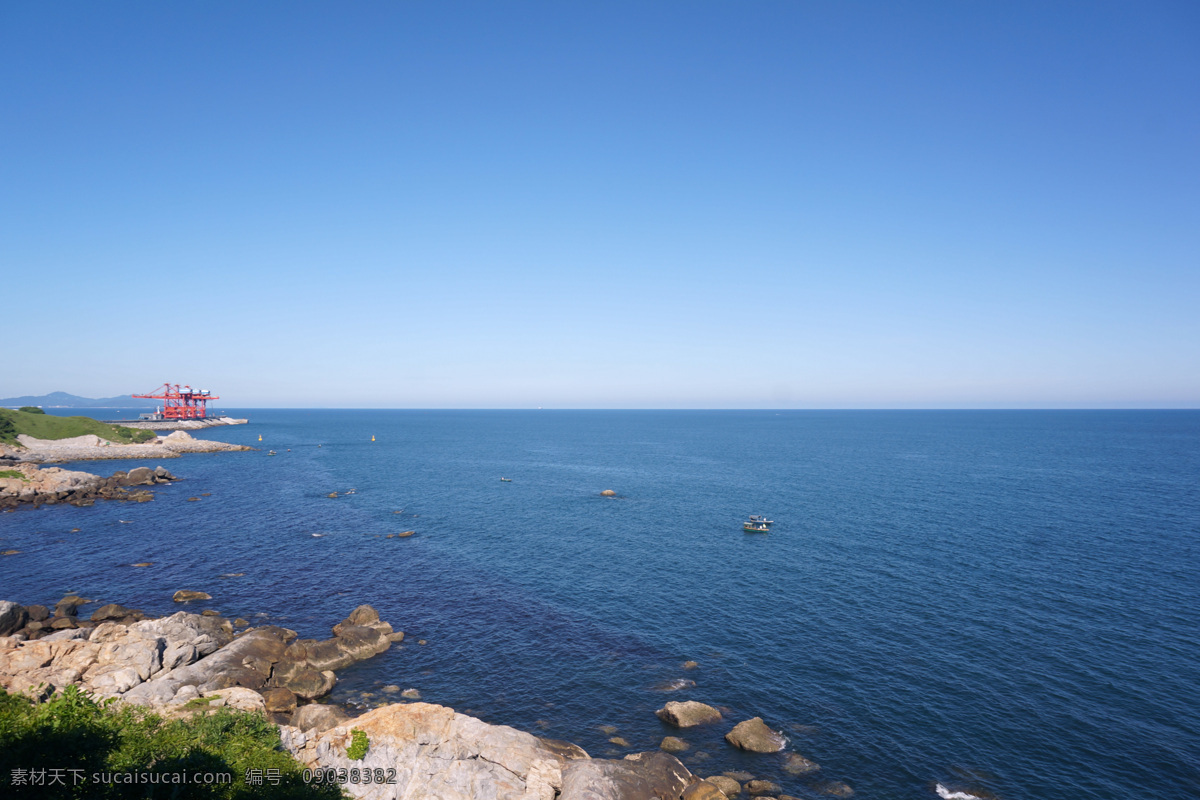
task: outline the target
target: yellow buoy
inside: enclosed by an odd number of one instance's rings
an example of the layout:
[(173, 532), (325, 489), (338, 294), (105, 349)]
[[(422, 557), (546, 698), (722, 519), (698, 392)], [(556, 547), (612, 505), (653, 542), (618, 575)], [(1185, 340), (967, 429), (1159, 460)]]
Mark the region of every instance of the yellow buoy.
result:
[(262, 442), (262, 436), (261, 433), (258, 437), (258, 441)]
[(372, 442), (376, 441), (375, 437), (376, 436), (372, 435), (371, 440)]

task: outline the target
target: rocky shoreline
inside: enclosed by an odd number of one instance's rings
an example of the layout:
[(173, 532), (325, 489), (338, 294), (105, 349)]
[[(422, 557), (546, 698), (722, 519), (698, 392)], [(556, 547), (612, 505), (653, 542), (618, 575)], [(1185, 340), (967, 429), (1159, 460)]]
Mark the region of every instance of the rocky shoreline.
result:
[(0, 444), (0, 463), (49, 463), (91, 460), (132, 459), (158, 459), (177, 458), (184, 454), (239, 451), (250, 451), (253, 447), (194, 438), (185, 431), (178, 430), (166, 436), (160, 436), (153, 442), (141, 444), (125, 444), (115, 443), (92, 434), (65, 439), (51, 440), (38, 439), (22, 434), (17, 437), (18, 446)]
[[(660, 750), (613, 759), (592, 758), (581, 747), (486, 722), (442, 706), (419, 702), (384, 705), (352, 718), (352, 711), (324, 702), (337, 680), (336, 671), (380, 653), (405, 637), (369, 606), (359, 606), (333, 628), (329, 640), (300, 639), (295, 631), (272, 625), (251, 627), (242, 619), (230, 621), (210, 610), (198, 615), (184, 611), (156, 619), (116, 604), (104, 604), (82, 618), (78, 609), (94, 601), (69, 594), (52, 608), (0, 600), (0, 688), (40, 698), (73, 685), (95, 696), (148, 707), (165, 716), (208, 714), (221, 707), (265, 715), (279, 726), (281, 745), (306, 768), (314, 770), (367, 769), (392, 771), (394, 783), (348, 783), (342, 787), (354, 797), (388, 800), (395, 798), (569, 800), (717, 800), (746, 795), (768, 800), (793, 800), (776, 784), (744, 772), (698, 777), (669, 752), (669, 736)], [(749, 752), (774, 753), (785, 749), (788, 741), (758, 718), (737, 723), (725, 737), (730, 745)], [(700, 702), (668, 702), (657, 714), (664, 723), (679, 729), (720, 723), (721, 711)], [(783, 770), (799, 776), (820, 768), (797, 753), (789, 753)], [(845, 797), (854, 793), (844, 782), (826, 782), (814, 788), (825, 794)], [(365, 754), (353, 754), (354, 739), (365, 736), (370, 745)], [(176, 599), (202, 594), (179, 592)]]
[(78, 506), (91, 506), (97, 499), (136, 502), (153, 501), (154, 495), (149, 490), (136, 488), (168, 483), (178, 479), (163, 467), (137, 467), (127, 472), (118, 471), (108, 478), (81, 471), (73, 471), (55, 467), (41, 468), (31, 463), (18, 463), (0, 471), (0, 509), (11, 510), (26, 503), (35, 507), (63, 503)]

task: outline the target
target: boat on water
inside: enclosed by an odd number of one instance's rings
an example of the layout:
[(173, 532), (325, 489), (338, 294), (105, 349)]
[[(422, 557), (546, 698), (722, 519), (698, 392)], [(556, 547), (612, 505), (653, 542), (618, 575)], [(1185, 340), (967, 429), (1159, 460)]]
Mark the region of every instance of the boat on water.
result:
[(745, 532), (764, 533), (770, 532), (770, 527), (774, 522), (768, 519), (764, 516), (758, 515), (751, 515), (748, 521), (743, 523), (743, 529)]
[(505, 482), (512, 482), (512, 479), (504, 477), (500, 477), (500, 481)]

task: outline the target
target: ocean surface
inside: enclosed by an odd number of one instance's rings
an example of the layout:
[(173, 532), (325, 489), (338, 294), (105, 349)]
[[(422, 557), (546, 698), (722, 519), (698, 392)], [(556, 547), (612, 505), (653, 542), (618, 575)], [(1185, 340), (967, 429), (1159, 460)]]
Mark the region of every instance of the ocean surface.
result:
[[(252, 424), (206, 431), (205, 437), (263, 447), (256, 452), (188, 456), (162, 463), (184, 480), (158, 489), (153, 503), (24, 509), (0, 516), (0, 548), (23, 551), (0, 560), (0, 598), (49, 605), (70, 591), (167, 615), (176, 589), (207, 590), (214, 600), (192, 604), (322, 637), (356, 605), (368, 602), (407, 636), (403, 644), (341, 673), (336, 699), (370, 705), (388, 683), (488, 720), (579, 744), (598, 757), (655, 748), (668, 730), (652, 713), (667, 700), (696, 699), (724, 708), (725, 724), (679, 734), (692, 745), (682, 759), (701, 776), (738, 769), (777, 781), (792, 796), (820, 798), (823, 781), (845, 781), (864, 799), (964, 796), (1058, 800), (1200, 798), (1200, 411), (683, 412), (228, 410)], [(790, 748), (820, 763), (822, 771), (799, 779), (781, 771), (781, 757), (739, 754), (720, 738), (734, 722), (758, 715), (789, 736)], [(769, 535), (744, 534), (740, 523), (754, 512), (777, 521)], [(88, 462), (67, 466), (107, 474), (139, 462)], [(608, 724), (631, 746), (612, 745)]]

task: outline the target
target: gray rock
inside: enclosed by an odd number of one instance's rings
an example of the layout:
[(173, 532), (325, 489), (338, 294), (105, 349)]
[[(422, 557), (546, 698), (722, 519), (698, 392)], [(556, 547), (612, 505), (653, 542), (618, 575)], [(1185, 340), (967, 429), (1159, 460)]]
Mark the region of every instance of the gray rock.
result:
[(320, 698), (328, 694), (333, 688), (336, 683), (335, 673), (331, 670), (318, 671), (313, 669), (305, 668), (281, 683), (280, 687), (293, 692), (297, 697), (308, 700)]
[[(423, 703), (388, 705), (320, 734), (305, 733), (287, 725), (280, 729), (282, 744), (308, 768), (376, 768), (395, 769), (396, 783), (374, 796), (361, 791), (360, 796), (448, 800), (549, 800), (584, 800), (604, 800), (611, 796), (568, 793), (564, 784), (564, 767), (592, 764), (591, 760), (567, 757), (533, 735), (503, 726), (492, 726), (447, 708)], [(363, 761), (351, 762), (345, 755), (352, 727), (361, 730), (369, 737), (370, 747)], [(640, 766), (631, 762), (609, 762), (621, 765), (623, 770), (636, 775)], [(676, 783), (681, 790), (686, 780)]]
[(151, 485), (155, 483), (155, 471), (147, 467), (138, 467), (129, 471), (122, 481), (125, 486), (146, 485)]
[(47, 607), (43, 605), (31, 605), (26, 607), (26, 611), (29, 620), (41, 622), (47, 620), (50, 615)]
[(780, 733), (766, 726), (761, 717), (756, 717), (737, 724), (725, 737), (729, 743), (740, 749), (752, 752), (763, 753), (771, 753), (783, 750), (787, 744), (786, 738)]
[(631, 755), (622, 760), (595, 759), (570, 761), (563, 771), (563, 782), (559, 800), (624, 800), (679, 797), (690, 782), (691, 774), (675, 757), (661, 751)]
[(25, 608), (17, 603), (9, 601), (0, 601), (0, 636), (10, 635), (22, 629), (26, 624), (28, 616)]
[(297, 707), (292, 716), (292, 726), (304, 731), (314, 730), (322, 732), (338, 726), (350, 719), (341, 708), (332, 705), (318, 704), (310, 704)]
[(52, 633), (42, 637), (39, 641), (47, 642), (60, 641), (68, 641), (77, 640), (86, 641), (90, 633), (88, 629), (74, 628), (58, 630)]
[(698, 725), (720, 721), (722, 717), (721, 713), (715, 708), (706, 704), (695, 701), (670, 701), (655, 713), (660, 720), (675, 727), (686, 728)]
[(767, 780), (751, 780), (746, 783), (743, 788), (749, 794), (753, 796), (766, 795), (776, 795), (783, 790), (779, 785)]

